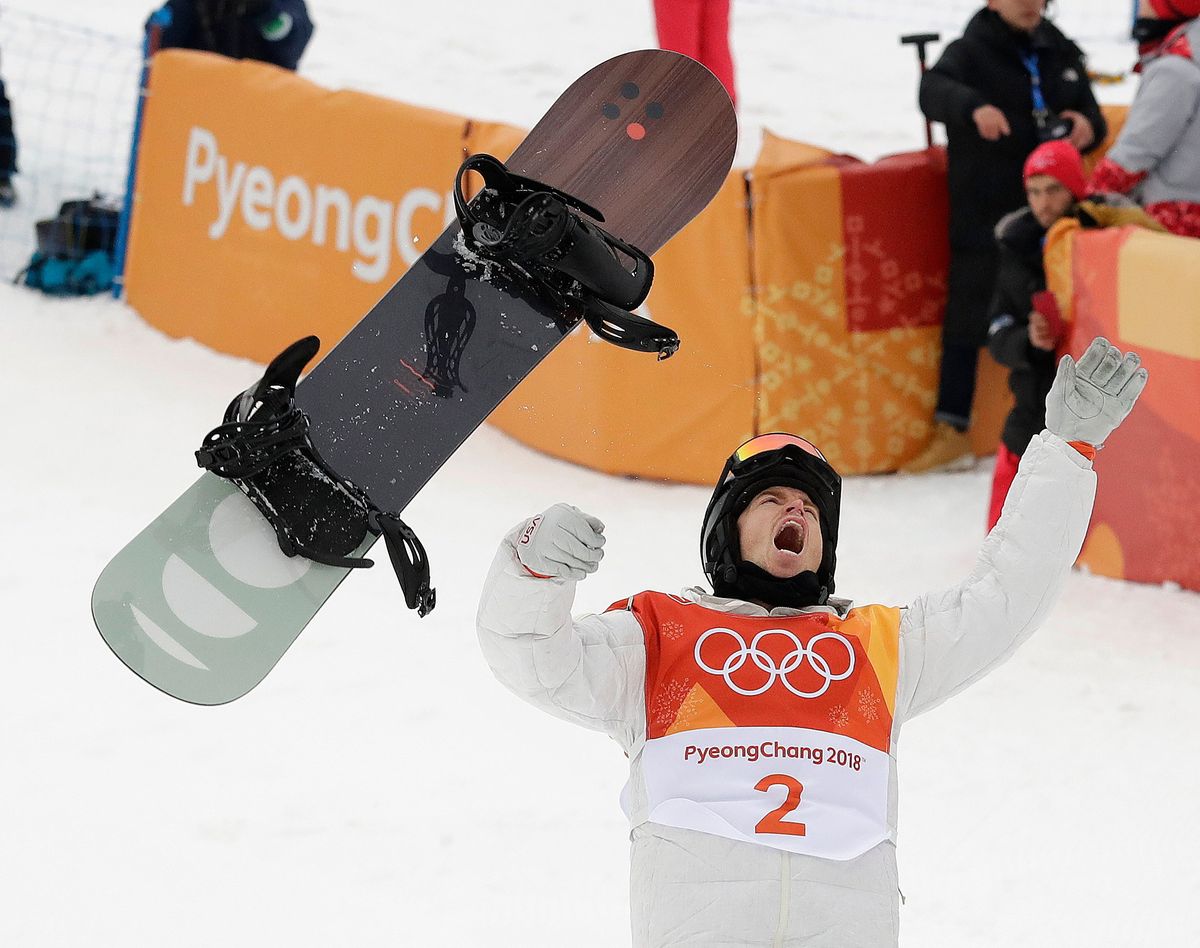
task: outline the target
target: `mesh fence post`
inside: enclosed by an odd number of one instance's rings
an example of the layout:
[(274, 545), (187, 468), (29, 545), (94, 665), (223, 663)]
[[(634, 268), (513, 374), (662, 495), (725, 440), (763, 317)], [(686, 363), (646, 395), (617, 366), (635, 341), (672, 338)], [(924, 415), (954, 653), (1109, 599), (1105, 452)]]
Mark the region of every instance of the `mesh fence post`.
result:
[(128, 234), (131, 217), (143, 117), (152, 57), (160, 48), (162, 31), (170, 23), (171, 17), (170, 11), (164, 7), (157, 10), (152, 14), (147, 24), (143, 45), (143, 58), (129, 158), (125, 192), (119, 223), (114, 255), (115, 271), (112, 292), (114, 298), (120, 299), (124, 289), (124, 276)]

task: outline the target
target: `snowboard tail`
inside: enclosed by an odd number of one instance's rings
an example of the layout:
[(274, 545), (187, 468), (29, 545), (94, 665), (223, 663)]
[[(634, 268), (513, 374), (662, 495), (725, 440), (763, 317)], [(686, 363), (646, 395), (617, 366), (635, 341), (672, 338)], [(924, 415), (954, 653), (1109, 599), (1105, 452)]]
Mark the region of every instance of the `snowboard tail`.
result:
[[(263, 679), (350, 570), (319, 564), (302, 557), (286, 557), (280, 550), (274, 532), (253, 504), (232, 484), (212, 474), (205, 474), (112, 560), (98, 579), (92, 605), (94, 620), (112, 651), (134, 672), (167, 694), (199, 705), (220, 705), (243, 695)], [(358, 548), (358, 555), (366, 554), (373, 537)]]

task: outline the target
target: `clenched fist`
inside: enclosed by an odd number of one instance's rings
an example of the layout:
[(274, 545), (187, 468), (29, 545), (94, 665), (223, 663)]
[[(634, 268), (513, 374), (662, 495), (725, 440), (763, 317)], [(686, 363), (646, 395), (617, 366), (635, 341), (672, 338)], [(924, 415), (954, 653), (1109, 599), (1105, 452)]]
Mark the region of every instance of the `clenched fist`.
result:
[(579, 580), (596, 571), (603, 556), (604, 526), (601, 521), (570, 505), (559, 503), (527, 521), (516, 537), (515, 544), (518, 559), (529, 573), (539, 578), (551, 578)]

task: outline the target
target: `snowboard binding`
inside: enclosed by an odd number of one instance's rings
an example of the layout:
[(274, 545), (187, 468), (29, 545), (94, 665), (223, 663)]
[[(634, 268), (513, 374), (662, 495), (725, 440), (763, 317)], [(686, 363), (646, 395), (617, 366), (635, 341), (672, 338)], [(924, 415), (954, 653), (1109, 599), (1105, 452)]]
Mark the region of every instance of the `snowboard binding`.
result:
[(299, 555), (325, 565), (346, 568), (372, 567), (373, 560), (352, 556), (369, 534), (383, 537), (407, 604), (423, 617), (436, 606), (436, 592), (430, 585), (429, 562), (419, 538), (397, 515), (379, 510), (364, 491), (332, 470), (310, 440), (308, 418), (295, 402), (295, 387), (301, 371), (319, 350), (319, 339), (311, 335), (289, 346), (269, 364), (261, 380), (232, 400), (225, 413), (223, 423), (210, 431), (195, 454), (198, 466), (234, 483), (255, 505), (274, 529), (280, 549), (288, 557)]
[[(503, 163), (488, 154), (470, 156), (461, 166), (455, 181), (454, 203), (467, 248), (514, 271), (534, 286), (554, 305), (569, 315), (581, 317), (598, 337), (627, 349), (654, 352), (663, 360), (679, 349), (680, 341), (675, 331), (630, 312), (647, 298), (655, 269), (649, 255), (597, 226), (605, 219), (600, 211), (559, 189), (510, 172)], [(462, 189), (463, 178), (468, 171), (475, 171), (484, 179), (484, 187), (469, 204)]]

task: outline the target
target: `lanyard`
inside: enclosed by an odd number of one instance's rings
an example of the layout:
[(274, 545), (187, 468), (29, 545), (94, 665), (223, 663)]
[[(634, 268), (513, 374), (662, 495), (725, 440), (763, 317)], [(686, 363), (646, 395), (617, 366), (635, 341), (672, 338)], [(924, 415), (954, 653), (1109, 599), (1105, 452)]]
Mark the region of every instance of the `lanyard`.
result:
[(1036, 51), (1026, 54), (1020, 54), (1023, 64), (1030, 75), (1031, 83), (1033, 110), (1034, 116), (1039, 125), (1043, 124), (1049, 113), (1042, 90), (1038, 55)]

